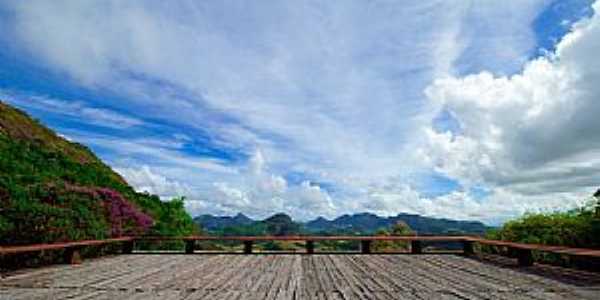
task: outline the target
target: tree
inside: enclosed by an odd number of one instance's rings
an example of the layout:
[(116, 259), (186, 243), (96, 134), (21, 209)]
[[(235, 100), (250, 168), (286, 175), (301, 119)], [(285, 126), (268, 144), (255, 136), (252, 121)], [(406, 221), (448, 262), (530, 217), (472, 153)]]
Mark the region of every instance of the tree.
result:
[(517, 219), (507, 222), (501, 227), (496, 230), (488, 232), (486, 238), (526, 243), (542, 244), (583, 248), (600, 248), (600, 206), (599, 191), (594, 194), (592, 198), (584, 206), (565, 212), (558, 212), (527, 214)]
[[(398, 221), (387, 229), (379, 229), (376, 233), (376, 235), (381, 236), (407, 236), (414, 235), (414, 231), (405, 223), (401, 221)], [(400, 241), (378, 241), (374, 243), (373, 248), (374, 251), (384, 252), (389, 251), (398, 251), (407, 250), (409, 246), (408, 242)]]
[(413, 235), (415, 234), (413, 230), (404, 222), (403, 221), (399, 221), (397, 222), (391, 226), (391, 235), (396, 236), (404, 236)]

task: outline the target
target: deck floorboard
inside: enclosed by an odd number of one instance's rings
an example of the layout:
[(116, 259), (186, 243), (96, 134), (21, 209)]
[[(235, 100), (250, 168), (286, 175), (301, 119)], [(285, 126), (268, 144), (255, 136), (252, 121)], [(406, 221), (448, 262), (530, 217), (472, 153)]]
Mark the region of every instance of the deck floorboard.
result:
[(503, 263), (452, 255), (211, 255), (160, 255), (132, 254), (88, 260), (79, 265), (60, 265), (20, 271), (5, 275), (0, 281), (0, 299), (141, 299), (145, 300), (160, 299), (359, 299), (600, 299), (600, 274), (551, 267), (537, 266), (521, 269)]

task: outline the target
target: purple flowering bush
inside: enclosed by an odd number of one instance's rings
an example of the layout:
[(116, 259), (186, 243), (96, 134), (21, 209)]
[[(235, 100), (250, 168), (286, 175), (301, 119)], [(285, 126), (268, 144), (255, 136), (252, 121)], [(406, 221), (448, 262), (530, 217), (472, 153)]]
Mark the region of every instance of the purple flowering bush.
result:
[(134, 205), (128, 201), (118, 192), (107, 188), (71, 186), (66, 187), (70, 191), (88, 195), (92, 198), (102, 201), (102, 206), (105, 208), (109, 226), (109, 231), (107, 235), (111, 237), (116, 237), (126, 235), (135, 235), (142, 234), (148, 231), (154, 223), (153, 218), (142, 212)]
[(152, 218), (138, 209), (131, 203), (124, 199), (121, 194), (113, 190), (106, 188), (97, 188), (96, 192), (98, 193), (104, 204), (108, 212), (111, 227), (110, 232), (110, 236), (135, 235), (147, 232), (154, 223)]

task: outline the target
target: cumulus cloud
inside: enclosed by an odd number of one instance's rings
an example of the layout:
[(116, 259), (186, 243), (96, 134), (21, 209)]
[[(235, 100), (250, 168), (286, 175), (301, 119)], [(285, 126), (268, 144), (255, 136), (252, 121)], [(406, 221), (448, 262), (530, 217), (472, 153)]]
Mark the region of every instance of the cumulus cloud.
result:
[(209, 201), (227, 213), (231, 214), (241, 211), (259, 217), (264, 217), (270, 214), (281, 212), (288, 213), (299, 219), (304, 220), (322, 215), (331, 217), (336, 212), (336, 208), (329, 193), (316, 184), (306, 180), (297, 185), (289, 185), (286, 179), (268, 171), (268, 164), (261, 151), (256, 151), (248, 163), (247, 174), (242, 174), (244, 180), (234, 187), (226, 182), (215, 183), (215, 189), (214, 198)]
[[(348, 1), (342, 4), (326, 2), (230, 3), (181, 1), (178, 6), (159, 2), (89, 1), (38, 1), (14, 2), (7, 5), (11, 18), (2, 31), (27, 57), (89, 91), (107, 91), (120, 97), (102, 99), (103, 105), (71, 104), (61, 106), (64, 111), (96, 117), (103, 122), (141, 127), (136, 118), (119, 120), (93, 107), (114, 107), (182, 128), (182, 132), (166, 137), (111, 137), (95, 133), (64, 132), (75, 139), (107, 152), (106, 158), (136, 186), (167, 194), (172, 189), (185, 194), (190, 200), (187, 207), (192, 212), (236, 213), (240, 211), (257, 215), (281, 211), (303, 218), (319, 214), (332, 215), (367, 210), (387, 215), (407, 211), (429, 215), (488, 220), (506, 218), (530, 209), (574, 206), (578, 193), (588, 192), (598, 174), (598, 109), (593, 106), (599, 67), (592, 54), (598, 50), (597, 17), (576, 24), (571, 34), (564, 38), (553, 55), (524, 63), (535, 50), (535, 33), (529, 25), (548, 1), (427, 1), (408, 3)], [(411, 184), (418, 173), (439, 173), (459, 182), (462, 188), (444, 195), (429, 198)], [(193, 129), (208, 132), (201, 145), (241, 152), (235, 159), (188, 152), (198, 138), (189, 132)], [(459, 123), (457, 131), (442, 132), (429, 125), (443, 109)], [(470, 194), (470, 187), (483, 186), (491, 191), (487, 198)], [(300, 174), (301, 180), (289, 180), (288, 174)]]
[[(578, 22), (556, 47), (556, 52), (533, 60), (525, 65), (522, 72), (511, 76), (496, 76), (490, 72), (483, 72), (462, 77), (449, 77), (437, 80), (425, 90), (428, 98), (450, 112), (460, 126), (459, 132), (438, 132), (430, 128), (424, 130), (428, 142), (422, 149), (424, 159), (437, 171), (459, 180), (465, 185), (481, 184), (493, 188), (495, 195), (485, 202), (485, 206), (471, 210), (496, 212), (503, 200), (517, 214), (528, 208), (566, 209), (579, 204), (584, 195), (592, 193), (600, 183), (600, 136), (596, 133), (600, 125), (600, 107), (596, 104), (600, 94), (600, 63), (596, 57), (600, 47), (600, 18), (597, 13), (590, 18)], [(593, 8), (598, 12), (600, 3), (596, 3)]]
[(511, 190), (501, 187), (494, 188), (492, 194), (485, 198), (478, 198), (467, 190), (457, 190), (443, 195), (432, 197), (424, 195), (405, 183), (392, 190), (372, 190), (364, 200), (360, 207), (366, 210), (382, 215), (393, 215), (399, 212), (403, 212), (435, 217), (443, 217), (464, 220), (483, 220), (489, 224), (497, 225), (511, 218), (530, 212), (544, 212), (562, 210), (566, 208), (579, 207), (586, 204), (589, 198), (584, 195), (575, 195), (571, 193), (547, 193), (532, 195), (518, 194)]
[(178, 197), (190, 194), (190, 188), (176, 181), (167, 178), (155, 172), (153, 172), (149, 166), (143, 166), (139, 169), (131, 168), (116, 168), (115, 171), (122, 175), (137, 191), (158, 195), (162, 199), (169, 200), (175, 197)]
[(132, 185), (139, 191), (145, 191), (159, 195), (164, 199), (182, 196), (186, 197), (186, 207), (195, 215), (208, 212), (228, 215), (243, 212), (253, 217), (262, 218), (275, 213), (282, 212), (290, 214), (301, 220), (305, 220), (319, 216), (333, 217), (336, 212), (336, 208), (331, 197), (328, 192), (317, 185), (305, 180), (299, 185), (289, 186), (286, 180), (280, 176), (269, 172), (267, 168), (267, 161), (258, 150), (246, 166), (240, 166), (240, 174), (236, 175), (237, 179), (227, 176), (217, 177), (213, 174), (210, 178), (214, 181), (210, 185), (200, 188), (192, 183), (200, 178), (193, 175), (188, 176), (187, 181), (179, 181), (160, 174), (169, 172), (169, 170), (144, 166), (137, 168), (122, 167), (115, 169)]

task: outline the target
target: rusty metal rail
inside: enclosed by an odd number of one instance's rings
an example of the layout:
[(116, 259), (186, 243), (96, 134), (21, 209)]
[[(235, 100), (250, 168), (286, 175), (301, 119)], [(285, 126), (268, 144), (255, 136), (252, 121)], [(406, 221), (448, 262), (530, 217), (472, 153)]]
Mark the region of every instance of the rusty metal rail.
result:
[(101, 240), (91, 240), (60, 243), (14, 246), (0, 246), (0, 256), (4, 256), (25, 253), (52, 250), (65, 250), (65, 262), (70, 263), (75, 263), (79, 260), (79, 251), (84, 247), (91, 247), (104, 246), (110, 244), (122, 244), (122, 253), (132, 253), (136, 242), (169, 241), (183, 241), (185, 245), (185, 253), (190, 254), (195, 252), (196, 241), (235, 241), (243, 243), (243, 253), (248, 254), (253, 253), (253, 245), (258, 242), (281, 241), (305, 242), (306, 254), (315, 254), (315, 242), (332, 241), (355, 241), (360, 242), (360, 252), (364, 254), (372, 253), (372, 243), (379, 241), (402, 241), (410, 243), (410, 253), (415, 254), (423, 253), (423, 244), (429, 242), (450, 242), (461, 243), (464, 255), (471, 255), (475, 253), (475, 244), (506, 248), (516, 252), (519, 266), (531, 266), (534, 262), (533, 251), (546, 252), (572, 256), (581, 256), (593, 258), (600, 258), (600, 250), (531, 244), (517, 243), (504, 241), (488, 240), (482, 238), (469, 236), (196, 236), (174, 237), (140, 236), (136, 237), (124, 237)]

